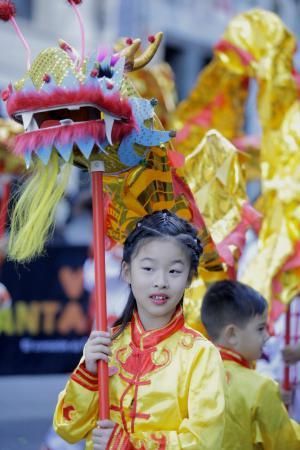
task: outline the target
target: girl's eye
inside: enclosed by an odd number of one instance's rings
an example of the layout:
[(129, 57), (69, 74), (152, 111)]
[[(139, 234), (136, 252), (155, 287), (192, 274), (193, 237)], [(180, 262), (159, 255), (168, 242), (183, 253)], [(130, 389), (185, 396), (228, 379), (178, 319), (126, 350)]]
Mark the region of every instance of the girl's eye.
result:
[(153, 269), (150, 267), (142, 267), (143, 270), (147, 271), (151, 271)]
[(170, 272), (172, 274), (179, 274), (182, 272), (180, 271), (175, 269), (171, 269)]

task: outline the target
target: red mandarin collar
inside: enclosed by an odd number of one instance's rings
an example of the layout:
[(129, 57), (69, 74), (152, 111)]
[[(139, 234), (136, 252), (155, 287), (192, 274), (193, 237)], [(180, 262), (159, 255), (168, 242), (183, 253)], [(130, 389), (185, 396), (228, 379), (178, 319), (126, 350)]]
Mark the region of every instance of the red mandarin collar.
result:
[(161, 328), (147, 331), (144, 328), (138, 315), (137, 311), (134, 311), (131, 323), (131, 330), (132, 338), (134, 345), (142, 350), (153, 347), (165, 339), (170, 336), (183, 327), (184, 321), (183, 311), (180, 306), (176, 311), (170, 322), (165, 326)]
[(254, 368), (254, 364), (245, 359), (243, 356), (236, 352), (232, 350), (222, 346), (217, 346), (220, 352), (221, 357), (223, 361), (231, 361), (235, 362), (240, 365), (247, 368), (252, 369)]

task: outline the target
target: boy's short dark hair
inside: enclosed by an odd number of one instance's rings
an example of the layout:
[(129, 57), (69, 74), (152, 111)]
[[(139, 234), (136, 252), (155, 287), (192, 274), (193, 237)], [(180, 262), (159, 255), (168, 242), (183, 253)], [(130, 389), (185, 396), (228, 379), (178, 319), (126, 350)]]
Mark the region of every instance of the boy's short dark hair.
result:
[(249, 320), (257, 315), (262, 315), (268, 306), (264, 297), (258, 292), (251, 287), (237, 281), (224, 280), (215, 283), (210, 286), (204, 296), (201, 311), (201, 319), (211, 339), (214, 340), (218, 338), (223, 328), (230, 324), (234, 324), (240, 327), (246, 325)]

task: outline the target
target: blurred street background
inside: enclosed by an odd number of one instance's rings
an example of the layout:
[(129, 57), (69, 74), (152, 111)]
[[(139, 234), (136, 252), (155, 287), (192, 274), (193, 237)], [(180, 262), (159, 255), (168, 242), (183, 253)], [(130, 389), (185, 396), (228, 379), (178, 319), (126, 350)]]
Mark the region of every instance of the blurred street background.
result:
[(60, 375), (10, 376), (4, 376), (0, 377), (0, 450), (35, 450), (39, 449), (51, 425), (53, 412), (59, 391), (63, 389), (67, 379), (67, 375)]
[[(0, 279), (15, 303), (15, 317), (11, 316), (9, 298), (0, 316), (0, 450), (65, 450), (75, 448), (58, 442), (52, 445), (54, 437), (49, 438), (53, 412), (59, 391), (63, 389), (69, 374), (79, 360), (85, 340), (93, 323), (93, 272), (91, 198), (88, 174), (74, 167), (66, 198), (59, 204), (56, 216), (56, 225), (53, 236), (47, 247), (47, 255), (24, 267), (2, 260), (1, 275)], [(147, 47), (147, 37), (159, 31), (164, 31), (163, 43), (151, 65), (165, 60), (173, 69), (178, 101), (185, 98), (193, 86), (200, 72), (212, 59), (213, 49), (231, 18), (243, 11), (256, 7), (261, 7), (277, 13), (299, 40), (300, 34), (300, 0), (85, 0), (80, 8), (85, 26), (88, 51), (96, 51), (103, 47), (111, 48), (120, 37), (142, 38), (143, 46)], [(76, 20), (66, 0), (15, 0), (17, 11), (16, 19), (31, 46), (33, 59), (43, 49), (56, 45), (58, 39), (62, 38), (80, 49), (80, 35)], [(21, 78), (25, 74), (26, 56), (22, 46), (10, 24), (0, 22), (0, 89)], [(127, 287), (119, 280), (121, 249), (107, 253), (108, 309), (111, 323), (121, 313), (127, 294)], [(248, 134), (256, 134), (259, 130), (254, 102), (255, 88), (254, 84), (249, 97), (245, 129)], [(248, 185), (248, 194), (251, 200), (256, 197), (259, 186)], [(5, 105), (0, 99), (0, 117), (6, 118)], [(300, 69), (300, 54), (298, 49), (295, 54), (295, 66)], [(76, 310), (76, 318), (71, 314), (70, 305)], [(59, 321), (55, 315), (58, 311), (61, 315)]]

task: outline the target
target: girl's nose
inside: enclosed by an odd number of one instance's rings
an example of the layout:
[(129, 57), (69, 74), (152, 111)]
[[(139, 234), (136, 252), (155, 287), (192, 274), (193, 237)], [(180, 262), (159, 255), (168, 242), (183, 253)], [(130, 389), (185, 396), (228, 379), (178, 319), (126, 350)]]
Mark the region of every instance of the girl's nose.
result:
[(154, 282), (154, 287), (159, 288), (164, 288), (164, 289), (169, 287), (168, 279), (167, 278), (166, 274), (162, 273), (156, 275)]

